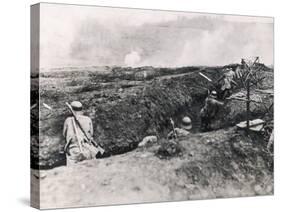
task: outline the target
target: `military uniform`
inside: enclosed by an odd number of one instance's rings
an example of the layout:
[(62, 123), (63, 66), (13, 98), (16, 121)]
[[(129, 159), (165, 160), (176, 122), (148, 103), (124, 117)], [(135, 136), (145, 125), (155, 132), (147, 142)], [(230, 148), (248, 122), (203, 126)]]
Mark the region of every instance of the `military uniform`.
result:
[(184, 137), (190, 134), (190, 130), (192, 129), (192, 123), (191, 119), (187, 116), (182, 119), (182, 121), (181, 128), (174, 128), (174, 130), (170, 131), (167, 136), (168, 139), (173, 139), (181, 137)]
[(175, 138), (174, 132), (176, 135), (176, 136), (180, 138), (180, 137), (184, 137), (190, 134), (191, 133), (187, 130), (179, 128), (175, 128), (173, 132), (173, 130), (168, 133), (167, 137), (168, 139), (172, 139)]
[(231, 69), (232, 70), (228, 70), (225, 74), (224, 72), (223, 85), (221, 87), (222, 95), (222, 99), (226, 98), (224, 97), (230, 96), (231, 92), (232, 84), (236, 75), (236, 73)]
[[(66, 141), (66, 145), (65, 150), (67, 158), (67, 164), (70, 165), (86, 159), (91, 159), (95, 158), (95, 157), (98, 152), (98, 150), (90, 143), (88, 143), (81, 129), (76, 122), (74, 118), (75, 117), (69, 117), (65, 120), (63, 130), (63, 136), (65, 137)], [(80, 114), (76, 114), (77, 119), (79, 122), (81, 126), (87, 135), (88, 139), (93, 137), (93, 125), (91, 119), (88, 117)]]
[(211, 120), (215, 117), (219, 110), (220, 106), (224, 105), (223, 104), (223, 103), (217, 100), (215, 94), (214, 94), (212, 95), (211, 95), (206, 98), (204, 107), (202, 108), (200, 112), (201, 122), (201, 129), (204, 131), (210, 130)]

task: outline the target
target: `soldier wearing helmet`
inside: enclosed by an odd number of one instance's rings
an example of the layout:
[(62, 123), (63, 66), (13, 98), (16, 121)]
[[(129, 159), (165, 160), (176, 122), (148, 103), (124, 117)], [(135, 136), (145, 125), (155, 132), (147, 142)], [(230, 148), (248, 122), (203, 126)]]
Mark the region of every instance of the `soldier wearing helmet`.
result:
[[(174, 126), (173, 127), (174, 129), (170, 132), (168, 134), (167, 138), (170, 139), (174, 139), (179, 137), (183, 137), (189, 135), (190, 133), (191, 128), (192, 130), (192, 122), (190, 118), (191, 117), (186, 116), (182, 119), (181, 128), (174, 128)], [(174, 125), (174, 124), (173, 122), (172, 125)]]
[[(82, 130), (77, 124), (73, 116), (70, 116), (65, 120), (63, 130), (63, 136), (65, 137), (66, 143), (64, 148), (67, 158), (67, 165), (71, 165), (83, 160), (96, 158), (97, 150), (93, 146), (86, 142), (85, 136), (82, 131)], [(87, 116), (83, 115), (82, 106), (81, 102), (77, 101), (73, 101), (71, 104), (71, 107), (81, 126), (88, 137), (93, 137), (93, 127), (92, 120)]]
[(215, 117), (217, 114), (219, 110), (220, 106), (224, 105), (224, 103), (217, 100), (217, 93), (216, 91), (212, 91), (208, 97), (206, 98), (204, 107), (202, 108), (200, 112), (201, 122), (201, 130), (203, 131), (207, 131), (211, 130), (211, 122)]

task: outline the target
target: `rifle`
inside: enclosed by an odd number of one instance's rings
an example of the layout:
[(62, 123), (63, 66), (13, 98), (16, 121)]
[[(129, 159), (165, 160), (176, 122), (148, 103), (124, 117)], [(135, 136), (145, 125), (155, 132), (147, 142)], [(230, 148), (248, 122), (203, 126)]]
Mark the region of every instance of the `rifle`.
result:
[(87, 142), (92, 144), (92, 145), (96, 147), (101, 154), (102, 155), (104, 154), (105, 150), (99, 145), (91, 138), (89, 138), (89, 137), (83, 128), (78, 120), (76, 115), (73, 110), (71, 106), (67, 101), (66, 103), (67, 107), (68, 107), (72, 114), (74, 118), (74, 119), (78, 126), (81, 130), (86, 139)]
[(199, 75), (206, 79), (210, 82), (213, 83), (213, 82), (210, 78), (203, 74), (204, 73), (199, 72)]
[[(216, 87), (217, 83), (223, 79), (225, 77), (223, 76), (219, 78), (219, 79), (215, 81), (208, 77), (204, 74), (200, 72), (199, 71), (199, 75), (205, 79), (209, 82), (215, 87)], [(234, 83), (237, 85), (237, 84), (235, 81)]]

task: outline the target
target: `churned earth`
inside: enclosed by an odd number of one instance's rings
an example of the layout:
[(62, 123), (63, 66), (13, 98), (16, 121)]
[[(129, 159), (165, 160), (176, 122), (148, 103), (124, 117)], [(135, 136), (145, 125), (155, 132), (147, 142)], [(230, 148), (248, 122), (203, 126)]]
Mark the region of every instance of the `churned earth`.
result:
[(267, 151), (263, 142), (245, 134), (234, 127), (226, 129), (204, 133), (198, 133), (182, 138), (177, 142), (181, 147), (181, 153), (168, 157), (160, 157), (157, 150), (161, 145), (161, 141), (157, 143), (124, 154), (102, 159), (81, 162), (71, 167), (60, 167), (49, 170), (40, 171), (41, 177), (40, 187), (41, 201), (40, 208), (51, 208), (74, 207), (149, 202), (192, 200), (199, 199), (236, 197), (273, 194), (273, 155)]
[[(216, 89), (213, 83), (207, 81), (198, 74), (200, 72), (211, 78), (214, 82), (222, 76), (224, 67), (204, 67), (158, 68), (149, 67), (133, 68), (109, 67), (90, 67), (86, 68), (71, 68), (42, 73), (39, 80), (40, 88), (39, 94), (34, 91), (33, 96), (40, 96), (40, 102), (32, 102), (38, 106), (32, 111), (33, 117), (40, 125), (32, 125), (32, 132), (40, 132), (40, 138), (37, 133), (32, 134), (31, 163), (33, 170), (31, 175), (34, 185), (40, 180), (40, 208), (56, 208), (149, 202), (170, 201), (262, 195), (273, 195), (273, 153), (266, 148), (268, 135), (255, 132), (248, 134), (234, 126), (239, 122), (245, 120), (246, 114), (246, 103), (238, 99), (246, 96), (245, 88), (238, 86), (234, 91), (238, 98), (226, 100), (212, 124), (213, 131), (203, 133), (199, 131), (200, 121), (199, 112), (207, 95), (207, 89)], [(62, 150), (64, 143), (61, 133), (64, 120), (70, 114), (64, 103), (79, 100), (83, 103), (85, 112), (93, 121), (96, 141), (103, 146), (106, 151), (106, 157), (94, 160), (81, 162), (74, 166), (66, 166), (65, 156)], [(273, 89), (273, 70), (263, 66), (259, 74), (263, 81), (251, 88), (251, 119), (261, 118), (268, 122), (273, 119), (273, 97), (266, 92)], [(166, 135), (171, 129), (169, 119), (173, 117), (176, 127), (180, 127), (181, 119), (185, 116), (191, 117), (193, 124), (193, 129), (190, 135), (181, 138), (170, 144), (166, 139)], [(158, 141), (140, 148), (138, 145), (144, 137), (151, 135), (158, 136)], [(158, 149), (167, 149), (168, 155)], [(39, 109), (40, 117), (35, 116)], [(236, 68), (237, 64), (227, 66)], [(38, 83), (38, 78), (31, 79)], [(40, 175), (35, 174), (39, 168)], [(31, 188), (36, 190), (36, 185)]]
[[(155, 68), (151, 67), (131, 68), (109, 67), (89, 67), (87, 68), (64, 68), (40, 74), (39, 82), (40, 86), (39, 95), (36, 89), (32, 95), (40, 97), (40, 103), (30, 112), (35, 113), (39, 111), (39, 117), (34, 115), (34, 121), (32, 127), (31, 164), (33, 168), (48, 169), (65, 164), (65, 156), (62, 151), (65, 142), (62, 136), (62, 131), (64, 120), (71, 115), (64, 103), (76, 100), (81, 101), (84, 107), (84, 113), (93, 120), (95, 140), (106, 150), (107, 156), (119, 154), (134, 150), (144, 137), (150, 135), (156, 135), (160, 138), (166, 137), (167, 133), (171, 130), (170, 118), (174, 119), (176, 127), (180, 127), (181, 119), (185, 116), (191, 117), (194, 127), (194, 131), (198, 131), (198, 126), (200, 122), (199, 112), (203, 105), (209, 89), (214, 88), (214, 83), (222, 76), (224, 67), (194, 67), (172, 68)], [(251, 88), (251, 98), (258, 101), (262, 100), (263, 104), (251, 103), (251, 118), (263, 118), (264, 114), (273, 102), (273, 98), (263, 93), (257, 92), (255, 88), (264, 89), (273, 89), (273, 70), (264, 67), (259, 73), (264, 79), (260, 85)], [(214, 122), (213, 128), (218, 129), (229, 126), (233, 126), (240, 121), (244, 121), (246, 116), (245, 102), (233, 100), (226, 100)], [(213, 80), (213, 84), (201, 77), (199, 71)], [(245, 90), (238, 87), (236, 91), (245, 94)], [(38, 77), (31, 80), (38, 82)], [(40, 132), (40, 139), (36, 133)], [(146, 72), (146, 78), (143, 77)]]

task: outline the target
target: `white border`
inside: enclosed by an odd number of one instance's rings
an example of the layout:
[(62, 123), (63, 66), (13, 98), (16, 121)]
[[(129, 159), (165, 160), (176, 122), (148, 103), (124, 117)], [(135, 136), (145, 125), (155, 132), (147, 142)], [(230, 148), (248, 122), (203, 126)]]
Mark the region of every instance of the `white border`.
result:
[[(0, 156), (1, 162), (0, 192), (1, 202), (0, 207), (1, 211), (28, 211), (33, 210), (28, 206), (29, 196), (29, 70), (29, 49), (30, 5), (38, 2), (31, 0), (24, 1), (20, 0), (1, 1), (1, 25), (0, 49), (1, 55), (1, 78), (0, 86), (1, 96), (0, 111), (1, 152)], [(203, 211), (225, 211), (229, 212), (236, 211), (277, 211), (281, 199), (280, 186), (280, 143), (277, 138), (280, 138), (279, 130), (280, 112), (278, 109), (280, 105), (280, 71), (280, 62), (275, 60), (275, 160), (275, 196), (213, 200), (191, 201), (184, 202), (119, 206), (91, 208), (85, 208), (80, 211), (88, 211), (92, 210), (105, 212), (112, 211), (132, 212), (131, 211), (141, 212), (149, 210), (166, 212), (167, 211), (194, 211), (198, 212)], [(215, 0), (209, 1), (205, 0), (168, 0), (164, 1), (150, 0), (141, 0), (137, 1), (127, 0), (68, 0), (62, 1), (58, 0), (49, 2), (80, 4), (108, 6), (128, 7), (150, 9), (173, 10), (203, 12), (233, 14), (261, 16), (275, 16), (275, 58), (280, 58), (280, 29), (281, 25), (280, 20), (280, 6), (276, 0), (245, 1), (246, 0)], [(67, 211), (77, 211), (77, 209), (70, 209)]]

